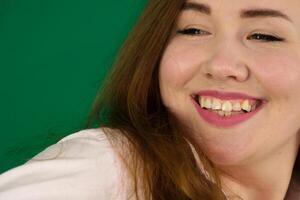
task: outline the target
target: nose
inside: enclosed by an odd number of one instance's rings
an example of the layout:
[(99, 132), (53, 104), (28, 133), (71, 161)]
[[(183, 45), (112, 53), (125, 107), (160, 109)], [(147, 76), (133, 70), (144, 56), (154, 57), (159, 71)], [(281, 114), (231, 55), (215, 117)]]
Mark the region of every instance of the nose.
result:
[(207, 60), (203, 62), (202, 70), (206, 78), (212, 79), (220, 81), (226, 81), (230, 79), (235, 81), (242, 82), (246, 80), (249, 76), (249, 69), (247, 65), (243, 60), (243, 57), (239, 51), (238, 47), (231, 46), (229, 44), (225, 45), (220, 45), (209, 53)]

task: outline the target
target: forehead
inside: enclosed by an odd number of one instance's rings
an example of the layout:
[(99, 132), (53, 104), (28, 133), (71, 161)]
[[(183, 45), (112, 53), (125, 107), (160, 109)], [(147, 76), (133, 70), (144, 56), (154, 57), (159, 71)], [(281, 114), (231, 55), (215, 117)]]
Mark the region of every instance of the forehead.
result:
[(229, 14), (229, 13), (233, 16), (237, 15), (238, 14), (243, 10), (252, 9), (269, 9), (278, 10), (284, 13), (285, 13), (291, 18), (300, 20), (300, 0), (187, 0), (186, 3), (191, 3), (202, 4), (206, 5), (210, 8), (212, 17), (213, 16), (219, 14)]

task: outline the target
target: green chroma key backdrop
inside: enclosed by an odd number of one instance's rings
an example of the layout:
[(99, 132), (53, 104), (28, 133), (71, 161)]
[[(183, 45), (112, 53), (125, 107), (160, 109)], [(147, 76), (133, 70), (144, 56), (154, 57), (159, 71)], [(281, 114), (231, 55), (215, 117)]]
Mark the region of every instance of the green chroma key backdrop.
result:
[(55, 135), (61, 137), (78, 130), (85, 124), (89, 110), (105, 74), (113, 62), (119, 48), (136, 21), (146, 3), (146, 0), (127, 0), (113, 1), (91, 0), (0, 0), (0, 109), (0, 132), (1, 136), (0, 155), (0, 173), (21, 164), (51, 144), (51, 137)]

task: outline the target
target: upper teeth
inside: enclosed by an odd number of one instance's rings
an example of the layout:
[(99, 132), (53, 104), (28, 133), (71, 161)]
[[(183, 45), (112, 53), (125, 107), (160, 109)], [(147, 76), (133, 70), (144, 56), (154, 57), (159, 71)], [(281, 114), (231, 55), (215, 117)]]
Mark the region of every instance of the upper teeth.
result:
[(252, 100), (228, 100), (223, 100), (215, 98), (209, 97), (205, 97), (201, 96), (200, 98), (199, 96), (199, 103), (203, 109), (204, 108), (216, 110), (220, 110), (228, 112), (235, 111), (239, 111), (244, 110), (248, 112), (255, 109), (257, 102), (258, 101)]

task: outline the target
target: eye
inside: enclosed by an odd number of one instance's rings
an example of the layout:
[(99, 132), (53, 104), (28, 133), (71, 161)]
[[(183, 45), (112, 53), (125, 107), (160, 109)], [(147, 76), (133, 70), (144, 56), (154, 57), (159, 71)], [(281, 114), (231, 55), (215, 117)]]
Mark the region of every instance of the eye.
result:
[(280, 42), (284, 41), (284, 39), (276, 36), (265, 34), (260, 33), (256, 33), (254, 34), (253, 34), (247, 37), (247, 39), (250, 39), (259, 40), (263, 42)]
[(200, 29), (194, 28), (190, 28), (186, 29), (182, 29), (177, 31), (177, 34), (187, 35), (191, 36), (204, 35), (208, 35), (212, 34), (208, 32)]

